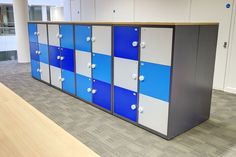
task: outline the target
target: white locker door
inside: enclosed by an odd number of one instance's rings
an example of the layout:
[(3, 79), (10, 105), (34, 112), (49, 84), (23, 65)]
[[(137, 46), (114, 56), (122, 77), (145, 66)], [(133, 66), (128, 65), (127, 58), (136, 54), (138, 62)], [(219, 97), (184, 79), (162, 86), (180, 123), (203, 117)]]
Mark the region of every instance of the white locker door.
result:
[(144, 27), (142, 28), (141, 29), (141, 47), (140, 60), (142, 61), (154, 63), (159, 64), (171, 66), (172, 44), (173, 32), (173, 28), (150, 28)]
[(86, 21), (84, 22), (91, 21), (95, 21), (95, 0), (81, 0), (81, 21)]
[(76, 73), (82, 75), (86, 76), (90, 78), (91, 78), (91, 53), (80, 51), (76, 50)]
[(114, 57), (114, 85), (120, 87), (137, 92), (137, 86), (138, 68), (138, 61), (131, 60), (127, 59), (117, 58), (119, 57)]
[[(195, 21), (196, 22), (201, 21), (218, 22), (220, 23), (219, 28), (218, 40), (216, 58), (215, 66), (214, 79), (214, 85), (213, 85), (215, 89), (224, 90), (225, 74), (227, 63), (228, 49), (228, 44), (227, 46), (226, 44), (224, 48), (224, 42), (229, 43), (229, 37), (231, 20), (232, 14), (233, 4), (233, 0), (192, 0), (191, 13), (191, 21)], [(227, 8), (227, 4), (231, 4), (231, 7)]]
[(80, 21), (80, 0), (71, 0), (70, 6), (71, 10), (71, 21)]
[(53, 66), (50, 66), (51, 81), (51, 83), (52, 85), (61, 89), (62, 89), (62, 84), (60, 80), (61, 76), (61, 69)]
[(95, 39), (93, 43), (93, 47), (92, 45), (93, 50), (91, 50), (95, 53), (97, 53), (111, 56), (111, 39), (112, 34), (111, 29), (112, 29), (111, 26), (93, 26), (92, 31), (93, 31), (92, 34), (93, 38)]
[(49, 45), (54, 46), (58, 46), (59, 48), (60, 44), (60, 40), (58, 34), (59, 36), (59, 25), (54, 24), (50, 24), (49, 26), (48, 24), (48, 29), (49, 35), (48, 33), (49, 39)]
[(38, 42), (41, 44), (48, 44), (47, 41), (47, 29), (46, 24), (37, 24), (37, 28), (39, 33), (38, 38)]
[(118, 22), (130, 22), (134, 21), (134, 0), (113, 0), (113, 4), (115, 12), (113, 15), (113, 21)]
[(96, 21), (106, 21), (108, 22), (113, 21), (113, 11), (114, 9), (113, 4), (113, 0), (96, 0)]
[(139, 95), (139, 110), (138, 123), (142, 125), (152, 129), (165, 135), (167, 135), (168, 121), (169, 103), (164, 101), (159, 100), (151, 97), (140, 94)]
[(44, 63), (40, 62), (41, 77), (41, 80), (46, 81), (44, 82), (50, 83), (49, 70), (49, 65)]

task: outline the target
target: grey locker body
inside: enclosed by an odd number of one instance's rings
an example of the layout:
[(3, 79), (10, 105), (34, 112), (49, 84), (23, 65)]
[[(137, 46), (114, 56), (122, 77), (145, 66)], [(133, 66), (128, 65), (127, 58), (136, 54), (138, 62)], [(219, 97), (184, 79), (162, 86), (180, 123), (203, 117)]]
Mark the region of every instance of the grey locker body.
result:
[[(118, 23), (120, 24), (112, 23), (85, 23), (92, 26), (92, 36), (86, 41), (92, 43), (91, 52), (75, 51), (74, 59), (76, 66), (74, 69), (76, 73), (94, 80), (95, 73), (92, 69), (93, 60), (97, 59), (93, 53), (97, 53), (101, 56), (107, 55), (113, 63), (111, 65), (112, 74), (111, 84), (112, 110), (112, 114), (117, 116), (114, 112), (114, 86), (121, 87), (117, 90), (121, 93), (129, 91), (136, 95), (135, 101), (135, 110), (137, 118), (134, 122), (126, 118), (122, 118), (136, 125), (160, 136), (166, 139), (171, 139), (207, 120), (210, 115), (210, 110), (215, 59), (216, 51), (218, 28), (218, 24), (173, 24), (167, 23), (163, 24), (157, 23)], [(114, 57), (114, 37), (115, 35), (114, 30), (116, 25), (130, 26), (134, 26), (140, 29), (139, 40), (136, 46), (139, 47), (138, 56), (138, 60), (126, 59), (118, 57)], [(39, 44), (47, 44), (51, 46), (56, 46), (60, 48), (60, 25), (66, 23), (62, 22), (29, 22), (37, 24), (39, 34), (38, 38)], [(57, 67), (40, 62), (40, 66), (41, 80), (52, 85), (58, 89), (62, 89), (63, 80), (62, 78), (62, 69)], [(168, 99), (164, 99), (157, 96), (153, 84), (146, 81), (151, 78), (153, 83), (162, 77), (152, 77), (155, 74), (159, 74), (156, 70), (164, 69), (170, 72), (170, 80), (163, 82), (170, 85)], [(94, 85), (99, 85), (99, 82), (91, 82), (91, 91), (86, 86), (84, 87), (86, 94), (90, 93), (96, 94), (97, 91), (92, 90)], [(144, 87), (146, 91), (141, 91), (141, 86), (148, 82), (150, 84)], [(146, 82), (141, 83), (141, 70)], [(84, 25), (84, 23), (72, 23), (74, 25)], [(155, 69), (150, 75), (149, 69)], [(93, 97), (90, 102), (93, 106)], [(76, 76), (74, 88), (76, 88)], [(159, 90), (161, 94), (165, 90)], [(151, 88), (151, 92), (147, 91)], [(127, 99), (121, 99), (126, 101)]]
[(173, 68), (172, 72), (171, 95), (170, 108), (169, 115), (168, 136), (168, 140), (196, 126), (209, 118), (210, 110), (212, 89), (214, 66), (216, 49), (217, 37), (218, 26), (176, 26), (175, 30), (174, 49)]

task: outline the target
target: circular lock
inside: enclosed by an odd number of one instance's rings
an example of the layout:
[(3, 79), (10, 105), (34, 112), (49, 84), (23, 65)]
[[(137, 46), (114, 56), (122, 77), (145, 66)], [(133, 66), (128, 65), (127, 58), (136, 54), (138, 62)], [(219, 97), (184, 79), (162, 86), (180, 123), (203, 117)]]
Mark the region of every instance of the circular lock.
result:
[(142, 74), (140, 77), (139, 75), (139, 80), (142, 81), (144, 81), (144, 76)]
[(137, 108), (135, 104), (133, 104), (132, 106), (131, 104), (131, 109), (134, 110)]
[(92, 69), (95, 69), (96, 65), (97, 64), (92, 64), (91, 68), (92, 66)]
[(87, 92), (91, 93), (90, 92), (93, 90), (91, 88), (87, 88)]
[(89, 37), (87, 37), (86, 40), (88, 42), (92, 39)]
[(138, 42), (137, 41), (133, 41), (132, 44), (133, 47), (137, 47), (138, 46)]
[(95, 89), (94, 89), (92, 90), (92, 94), (94, 94), (98, 91)]

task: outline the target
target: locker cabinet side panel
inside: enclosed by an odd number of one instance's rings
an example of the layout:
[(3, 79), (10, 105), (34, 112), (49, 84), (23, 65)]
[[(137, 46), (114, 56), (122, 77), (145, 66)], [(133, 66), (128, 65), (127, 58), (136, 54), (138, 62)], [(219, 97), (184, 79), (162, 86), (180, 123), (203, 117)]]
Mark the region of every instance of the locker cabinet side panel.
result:
[(196, 111), (197, 117), (197, 121), (200, 122), (208, 119), (210, 115), (211, 98), (212, 96), (213, 80), (214, 70), (216, 51), (218, 26), (202, 26), (200, 27), (199, 40), (198, 55), (197, 59), (196, 78), (196, 90), (197, 94), (196, 103), (197, 107)]
[(172, 138), (181, 133), (191, 128), (196, 125), (195, 118), (195, 102), (196, 98), (195, 85), (195, 74), (197, 54), (199, 26), (176, 26), (175, 31), (174, 48), (172, 66), (171, 96), (170, 105), (169, 116), (168, 133), (168, 138)]

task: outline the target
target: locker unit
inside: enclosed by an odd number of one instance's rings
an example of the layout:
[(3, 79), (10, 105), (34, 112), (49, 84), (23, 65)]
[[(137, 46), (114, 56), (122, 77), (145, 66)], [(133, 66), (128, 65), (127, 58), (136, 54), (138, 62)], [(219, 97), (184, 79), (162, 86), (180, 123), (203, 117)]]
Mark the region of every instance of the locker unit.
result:
[(132, 26), (114, 26), (114, 113), (125, 118), (134, 122), (138, 121), (137, 120), (136, 110), (137, 110), (137, 101), (138, 81), (138, 67), (139, 45), (138, 47), (139, 39), (139, 34), (140, 28)]
[[(218, 29), (217, 23), (118, 23), (53, 23), (49, 22), (43, 23), (29, 22), (29, 36), (31, 58), (32, 76), (38, 80), (49, 81), (51, 85), (58, 88), (116, 116), (121, 118), (160, 136), (166, 139), (170, 139), (192, 128), (209, 119), (212, 88), (214, 66)], [(48, 32), (48, 36), (44, 34)]]
[(39, 80), (41, 80), (47, 83), (50, 83), (49, 70), (48, 46), (47, 29), (47, 25), (45, 24), (30, 24), (28, 25), (29, 29), (29, 33), (30, 47), (31, 64), (32, 72), (32, 76)]
[(75, 70), (74, 55), (75, 57), (74, 48), (74, 26), (70, 24), (49, 24), (48, 26), (48, 30), (49, 48), (50, 56), (49, 54), (50, 62), (50, 66), (51, 84), (56, 87), (70, 94), (74, 95), (75, 93)]
[[(79, 25), (75, 25), (76, 57), (76, 73), (77, 85), (76, 83), (77, 91), (77, 96), (102, 108), (106, 110), (111, 111), (111, 84), (112, 80), (111, 78), (112, 74), (111, 71), (112, 71), (111, 67), (112, 63), (111, 48), (111, 39), (112, 37), (111, 26), (102, 26)], [(82, 86), (79, 80), (84, 82)]]

